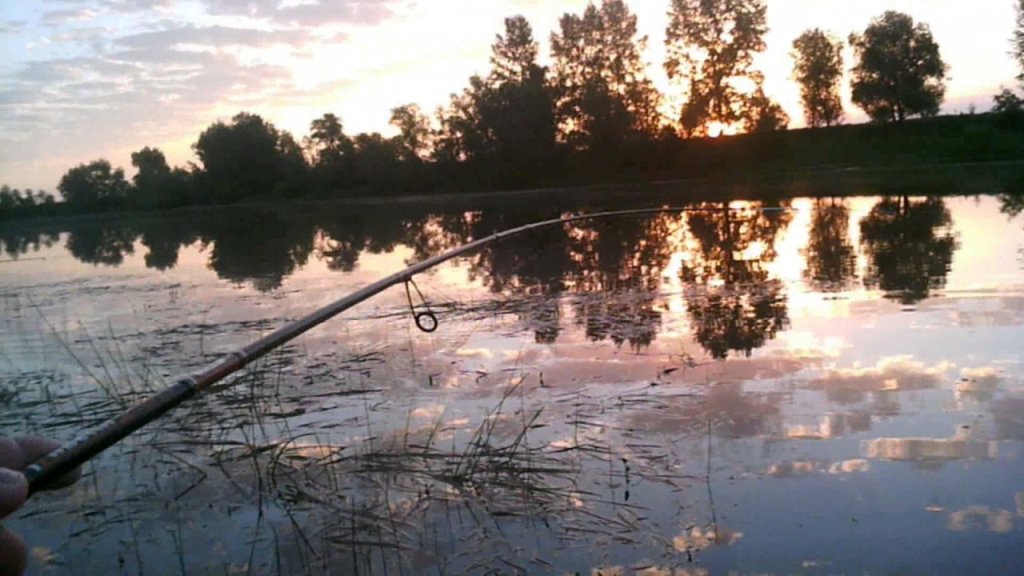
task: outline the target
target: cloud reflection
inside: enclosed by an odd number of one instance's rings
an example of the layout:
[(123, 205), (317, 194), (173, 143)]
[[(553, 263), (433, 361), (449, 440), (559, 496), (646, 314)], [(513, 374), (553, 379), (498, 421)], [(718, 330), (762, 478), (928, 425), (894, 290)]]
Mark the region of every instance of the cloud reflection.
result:
[(940, 464), (951, 461), (974, 459), (990, 460), (998, 457), (998, 444), (994, 441), (977, 441), (959, 437), (949, 439), (929, 438), (879, 438), (863, 442), (860, 449), (864, 458), (874, 459)]
[(947, 526), (949, 530), (960, 532), (982, 530), (997, 533), (1008, 533), (1014, 530), (1014, 519), (1011, 511), (1000, 509), (993, 509), (987, 506), (971, 506), (965, 509), (951, 512)]

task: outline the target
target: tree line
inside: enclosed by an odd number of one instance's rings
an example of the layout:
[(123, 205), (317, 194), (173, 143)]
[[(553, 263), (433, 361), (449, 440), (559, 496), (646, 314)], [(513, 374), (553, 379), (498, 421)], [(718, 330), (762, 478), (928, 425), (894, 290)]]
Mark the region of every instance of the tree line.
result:
[[(520, 187), (606, 179), (618, 174), (684, 171), (682, 157), (708, 144), (701, 138), (734, 131), (764, 136), (786, 129), (790, 118), (764, 91), (764, 74), (754, 66), (755, 57), (766, 49), (766, 0), (671, 0), (664, 67), (670, 80), (686, 96), (678, 110), (666, 111), (665, 98), (652, 84), (643, 55), (648, 39), (638, 33), (637, 19), (624, 0), (600, 0), (577, 14), (565, 13), (550, 38), (551, 67), (538, 64), (539, 45), (525, 16), (508, 17), (492, 46), (489, 73), (470, 77), (468, 85), (430, 117), (414, 103), (393, 108), (390, 121), (399, 134), (389, 138), (378, 133), (346, 134), (341, 119), (330, 112), (312, 121), (308, 135), (300, 141), (256, 114), (244, 112), (206, 127), (192, 147), (198, 162), (187, 167), (170, 167), (160, 149), (146, 147), (131, 155), (136, 174), (129, 183), (122, 170), (101, 159), (69, 169), (57, 187), (66, 203), (88, 209), (120, 207), (155, 209), (203, 203), (231, 203), (254, 198), (338, 197)], [(878, 123), (903, 123), (907, 118), (936, 116), (943, 100), (948, 69), (928, 26), (903, 13), (887, 11), (847, 40), (856, 58), (850, 73), (851, 100)], [(844, 77), (843, 41), (817, 27), (801, 34), (792, 44), (793, 78), (800, 86), (805, 122), (811, 128), (840, 124), (845, 116), (839, 90)], [(1020, 0), (1013, 52), (1024, 72), (1024, 0)], [(996, 97), (998, 110), (1020, 111), (1021, 101), (1011, 90)]]

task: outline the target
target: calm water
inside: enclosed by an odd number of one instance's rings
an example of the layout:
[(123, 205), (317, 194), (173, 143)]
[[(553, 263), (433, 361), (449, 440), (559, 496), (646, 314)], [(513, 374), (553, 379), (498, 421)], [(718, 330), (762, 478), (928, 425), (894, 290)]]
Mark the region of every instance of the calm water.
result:
[[(74, 489), (35, 498), (10, 525), (33, 545), (33, 571), (41, 574), (454, 573), (709, 574), (1024, 573), (1024, 216), (1013, 216), (1019, 200), (994, 196), (929, 198), (917, 189), (910, 195), (699, 204), (691, 213), (581, 223), (514, 238), (415, 278), (441, 326), (430, 335), (414, 328), (405, 291), (398, 287), (319, 328), (103, 455)], [(71, 437), (171, 379), (406, 264), (505, 228), (567, 213), (570, 199), (530, 196), (484, 205), (399, 204), (386, 207), (204, 211), (121, 222), (97, 222), (39, 230), (0, 228), (6, 260), (0, 265), (0, 433)], [(572, 199), (573, 211), (660, 204), (665, 199), (605, 194)]]

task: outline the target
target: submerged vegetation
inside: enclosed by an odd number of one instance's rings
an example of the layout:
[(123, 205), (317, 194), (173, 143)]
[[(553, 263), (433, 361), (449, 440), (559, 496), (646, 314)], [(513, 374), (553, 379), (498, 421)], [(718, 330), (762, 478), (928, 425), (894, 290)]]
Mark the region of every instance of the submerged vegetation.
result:
[(539, 43), (524, 16), (509, 17), (492, 47), (489, 74), (476, 76), (431, 117), (413, 103), (394, 108), (390, 122), (397, 135), (345, 134), (342, 119), (330, 112), (312, 121), (308, 135), (300, 140), (255, 113), (245, 112), (206, 127), (192, 146), (198, 163), (173, 169), (158, 148), (146, 147), (131, 155), (137, 174), (130, 180), (102, 158), (69, 169), (58, 186), (64, 203), (6, 189), (0, 196), (0, 218), (62, 215), (119, 209), (152, 210), (199, 204), (225, 204), (264, 199), (349, 198), (539, 187), (628, 180), (768, 175), (824, 167), (861, 167), (1006, 160), (1024, 158), (1024, 136), (1020, 98), (1009, 88), (997, 95), (994, 113), (936, 117), (944, 96), (947, 67), (927, 25), (889, 10), (848, 39), (856, 57), (850, 81), (854, 102), (875, 121), (869, 125), (839, 126), (844, 113), (839, 95), (844, 68), (842, 42), (826, 31), (810, 29), (793, 41), (794, 78), (799, 84), (808, 129), (788, 132), (789, 118), (764, 92), (764, 76), (753, 63), (765, 49), (766, 7), (764, 0), (672, 0), (664, 66), (678, 94), (661, 94), (650, 80), (643, 56), (647, 38), (638, 34), (637, 19), (623, 0), (604, 0), (561, 18), (550, 40), (551, 67), (538, 65)]

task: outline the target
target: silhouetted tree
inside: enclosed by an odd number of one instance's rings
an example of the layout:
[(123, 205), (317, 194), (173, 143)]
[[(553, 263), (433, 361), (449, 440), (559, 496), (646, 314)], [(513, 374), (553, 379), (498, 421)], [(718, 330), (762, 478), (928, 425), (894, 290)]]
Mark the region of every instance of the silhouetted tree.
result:
[(941, 198), (913, 201), (904, 196), (883, 198), (861, 222), (861, 242), (868, 259), (864, 282), (867, 287), (882, 289), (886, 298), (897, 299), (903, 304), (913, 304), (928, 297), (931, 291), (944, 286), (957, 245), (952, 229), (952, 217)]
[(14, 212), (20, 205), (18, 198), (16, 189), (12, 189), (6, 184), (0, 187), (0, 218), (6, 217), (14, 213)]
[(1012, 114), (1021, 112), (1024, 108), (1024, 101), (1012, 91), (1004, 88), (997, 94), (993, 97), (994, 103), (993, 112), (999, 114)]
[(129, 195), (129, 199), (133, 205), (143, 208), (168, 208), (187, 204), (189, 200), (189, 174), (181, 168), (170, 169), (164, 155), (159, 149), (146, 147), (131, 154), (131, 161), (138, 171), (133, 178), (134, 188)]
[(119, 168), (113, 171), (108, 160), (101, 159), (72, 168), (61, 178), (58, 189), (67, 203), (83, 206), (109, 206), (118, 205), (124, 201), (129, 189), (129, 185), (125, 179), (123, 170)]
[(322, 163), (344, 155), (352, 150), (351, 140), (345, 134), (340, 120), (334, 113), (325, 113), (322, 117), (312, 121), (308, 138), (313, 157), (314, 163)]
[(874, 120), (901, 122), (908, 117), (918, 115), (931, 116), (937, 114), (944, 97), (947, 67), (941, 59), (939, 48), (926, 24), (914, 22), (909, 15), (893, 11), (888, 11), (873, 21), (861, 35), (851, 34), (849, 41), (855, 52), (857, 63), (853, 70), (852, 100)]
[(605, 154), (612, 153), (631, 137), (651, 138), (656, 135), (661, 121), (657, 110), (659, 94), (647, 76), (642, 56), (648, 38), (637, 36), (637, 20), (622, 0), (603, 0), (600, 8), (590, 3), (582, 15), (564, 14), (560, 20), (560, 30), (551, 34), (551, 51), (554, 62), (552, 83), (557, 94), (556, 111), (563, 138), (575, 148), (594, 150)]
[(1018, 0), (1016, 7), (1016, 15), (1015, 26), (1012, 41), (1012, 53), (1018, 65), (1020, 72), (1017, 78), (1024, 85), (1024, 0)]
[(266, 196), (276, 193), (283, 195), (293, 195), (302, 189), (302, 180), (305, 163), (301, 149), (289, 133), (279, 131), (270, 123), (265, 121), (258, 115), (242, 112), (233, 117), (231, 123), (216, 122), (201, 133), (193, 148), (203, 165), (202, 176), (208, 197), (218, 202), (234, 202), (247, 198)]
[(306, 146), (309, 152), (315, 186), (323, 191), (336, 192), (352, 185), (355, 179), (354, 154), (354, 145), (349, 137), (345, 135), (340, 119), (332, 113), (325, 113), (322, 117), (312, 121), (309, 134), (306, 138)]
[(686, 135), (706, 135), (710, 124), (730, 126), (743, 122), (748, 131), (759, 125), (763, 128), (771, 124), (761, 123), (762, 114), (751, 115), (752, 111), (772, 108), (771, 118), (780, 118), (781, 107), (749, 102), (757, 96), (765, 100), (762, 89), (763, 75), (752, 68), (754, 55), (765, 50), (764, 36), (767, 31), (766, 8), (763, 0), (673, 0), (669, 14), (670, 21), (666, 33), (666, 71), (671, 79), (677, 79), (686, 86), (688, 94), (679, 119)]
[(545, 80), (546, 71), (535, 62), (537, 47), (528, 23), (521, 15), (505, 20), (506, 34), (497, 36), (491, 59), (494, 69), (487, 78), (475, 76), (470, 79), (470, 86), (461, 94), (452, 96), (450, 105), (441, 118), (441, 127), (436, 148), (436, 157), (444, 162), (466, 161), (493, 175), (504, 184), (526, 184), (539, 173), (543, 173), (544, 166), (550, 161), (555, 139), (555, 125), (552, 102)]
[(145, 148), (131, 154), (132, 165), (137, 168), (137, 173), (133, 178), (133, 182), (137, 188), (154, 188), (158, 182), (170, 174), (170, 168), (162, 151), (155, 148), (143, 147)]
[(844, 114), (839, 91), (839, 85), (843, 75), (842, 43), (817, 28), (803, 32), (793, 43), (793, 51), (791, 55), (794, 60), (793, 76), (801, 86), (801, 97), (806, 123), (811, 127), (830, 126), (839, 122)]
[(536, 75), (537, 69), (538, 45), (534, 39), (532, 28), (527, 19), (522, 14), (504, 19), (505, 34), (496, 36), (495, 42), (492, 46), (490, 78), (494, 84), (502, 84), (506, 82), (512, 82), (518, 84), (524, 84)]
[(811, 218), (810, 237), (805, 251), (806, 267), (803, 274), (805, 279), (813, 289), (828, 292), (846, 290), (855, 274), (856, 254), (849, 238), (849, 207), (846, 201), (833, 199), (816, 199)]
[(432, 150), (431, 138), (432, 132), (429, 119), (423, 114), (418, 105), (414, 104), (408, 104), (400, 107), (393, 108), (391, 112), (390, 124), (400, 130), (399, 141), (401, 148), (401, 156), (404, 161), (417, 161), (427, 158)]
[(741, 116), (743, 118), (745, 131), (755, 133), (771, 132), (786, 129), (789, 122), (789, 117), (779, 104), (773, 101), (764, 93), (763, 88), (759, 85), (751, 95), (745, 101)]
[(402, 161), (402, 145), (398, 138), (386, 138), (378, 133), (361, 133), (353, 139), (354, 150), (353, 161), (356, 172), (356, 182), (363, 187), (371, 186), (377, 191), (395, 194), (402, 192), (399, 186), (402, 181), (403, 170)]

